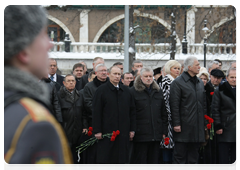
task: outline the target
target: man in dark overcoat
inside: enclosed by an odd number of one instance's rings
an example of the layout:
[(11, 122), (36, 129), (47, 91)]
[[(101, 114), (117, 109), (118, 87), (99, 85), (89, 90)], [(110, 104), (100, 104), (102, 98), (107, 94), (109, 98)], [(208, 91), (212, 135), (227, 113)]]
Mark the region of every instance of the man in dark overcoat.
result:
[(160, 141), (164, 138), (167, 133), (168, 119), (164, 102), (162, 91), (158, 85), (153, 79), (153, 70), (146, 68), (142, 68), (139, 76), (135, 79), (134, 84), (130, 91), (134, 99), (135, 104), (136, 108), (136, 129), (135, 136), (133, 142), (133, 152), (132, 156), (131, 163), (136, 164), (150, 164), (148, 163), (154, 164), (158, 163), (159, 155), (159, 149)]
[(58, 98), (60, 103), (63, 120), (63, 128), (66, 134), (68, 141), (69, 145), (71, 149), (74, 161), (74, 163), (78, 163), (77, 160), (78, 160), (77, 155), (76, 148), (80, 143), (80, 139), (81, 133), (86, 132), (88, 127), (87, 118), (87, 116), (84, 111), (83, 95), (80, 95), (79, 91), (75, 89), (76, 81), (75, 76), (71, 74), (68, 74), (64, 79), (63, 84), (64, 84), (58, 92)]
[(218, 153), (219, 163), (221, 164), (225, 164), (234, 163), (236, 159), (236, 69), (234, 68), (230, 68), (227, 72), (226, 76), (227, 82), (225, 82), (217, 87), (217, 88), (214, 92), (213, 98), (212, 101), (212, 112), (215, 126), (214, 129), (216, 132), (218, 138), (217, 143), (218, 141)]
[[(129, 142), (133, 139), (136, 126), (135, 118), (135, 108), (134, 104), (133, 99), (129, 91), (128, 87), (124, 86), (119, 83), (121, 74), (121, 70), (116, 66), (114, 66), (109, 69), (109, 81), (99, 87), (96, 91), (94, 95), (93, 102), (93, 132), (95, 136), (99, 140), (97, 144), (97, 150), (96, 163), (110, 163), (114, 164), (121, 163), (127, 163), (129, 160)], [(111, 133), (116, 130), (120, 130), (120, 135), (117, 136), (115, 141), (112, 141), (108, 138), (102, 138), (102, 134)]]
[(178, 164), (193, 164), (197, 163), (198, 159), (198, 151), (201, 142), (205, 142), (205, 127), (207, 123), (204, 118), (204, 114), (207, 114), (206, 107), (206, 98), (204, 90), (204, 85), (200, 78), (195, 76), (199, 73), (200, 67), (199, 63), (196, 57), (191, 57), (191, 56), (184, 60), (184, 72), (172, 82), (170, 90), (170, 102), (172, 117), (173, 127), (174, 131), (173, 136), (175, 143), (173, 154), (173, 163)]

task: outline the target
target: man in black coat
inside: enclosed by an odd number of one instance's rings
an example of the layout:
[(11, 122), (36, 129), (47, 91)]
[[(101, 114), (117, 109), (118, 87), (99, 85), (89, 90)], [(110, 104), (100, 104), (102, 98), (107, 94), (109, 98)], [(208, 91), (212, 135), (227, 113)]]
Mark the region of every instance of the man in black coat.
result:
[(210, 79), (208, 83), (206, 84), (208, 84), (214, 88), (215, 90), (219, 85), (220, 83), (221, 85), (222, 80), (225, 75), (224, 74), (221, 70), (217, 69), (213, 69), (210, 73)]
[[(95, 69), (95, 71), (96, 77), (90, 82), (86, 84), (83, 90), (83, 95), (84, 99), (85, 109), (87, 113), (88, 119), (88, 123), (89, 127), (92, 127), (92, 104), (94, 95), (97, 88), (108, 81), (109, 81), (109, 78), (107, 76), (107, 67), (103, 64), (98, 64)], [(94, 145), (87, 149), (87, 163), (94, 164), (92, 163), (96, 163), (96, 145)]]
[(175, 143), (173, 154), (173, 163), (186, 164), (184, 163), (193, 164), (197, 163), (198, 159), (198, 151), (201, 142), (205, 142), (205, 126), (207, 123), (204, 119), (204, 114), (207, 114), (206, 105), (206, 98), (204, 90), (204, 85), (201, 79), (196, 77), (199, 72), (200, 67), (198, 61), (196, 57), (188, 57), (184, 62), (184, 72), (172, 82), (170, 90), (170, 102), (172, 117), (173, 127), (174, 131), (173, 135)]
[(49, 58), (49, 72), (48, 76), (52, 81), (57, 82), (57, 84), (61, 85), (60, 86), (56, 86), (57, 90), (58, 92), (60, 88), (62, 86), (63, 86), (64, 77), (60, 75), (59, 75), (55, 72), (57, 72), (57, 61), (55, 59), (51, 58)]
[(218, 87), (214, 92), (213, 98), (212, 101), (212, 111), (214, 122), (214, 130), (215, 130), (218, 137), (218, 149), (219, 163), (222, 164), (231, 164), (235, 162), (236, 158), (236, 69), (234, 68), (230, 68), (227, 72), (226, 76), (227, 82), (225, 82)]
[[(95, 136), (99, 140), (97, 144), (97, 150), (96, 163), (110, 163), (114, 164), (121, 163), (127, 163), (129, 160), (129, 147), (130, 141), (128, 141), (133, 139), (136, 128), (136, 119), (134, 102), (132, 97), (129, 91), (128, 87), (119, 84), (121, 74), (121, 70), (116, 66), (114, 66), (109, 69), (109, 81), (98, 88), (95, 93), (92, 106), (93, 110), (93, 132)], [(106, 137), (102, 139), (102, 135), (107, 133), (111, 133), (117, 130), (121, 133), (117, 136), (115, 141), (110, 141), (110, 139)]]
[(130, 90), (135, 102), (136, 110), (136, 130), (133, 142), (133, 152), (132, 156), (131, 163), (136, 164), (157, 164), (159, 159), (159, 149), (160, 141), (164, 138), (167, 133), (168, 119), (164, 102), (162, 91), (155, 81), (153, 79), (153, 70), (146, 68), (142, 68), (140, 75), (135, 79), (134, 86)]
[[(100, 57), (95, 57), (93, 60), (92, 66), (93, 64), (93, 70), (90, 71), (95, 71), (95, 67), (99, 64), (104, 64), (104, 59)], [(82, 76), (81, 80), (80, 78), (80, 83), (78, 84), (80, 84), (79, 88), (80, 90), (84, 88), (84, 87), (88, 82), (88, 74), (84, 74), (86, 75)]]
[(51, 79), (49, 78), (43, 78), (42, 80), (47, 86), (49, 90), (51, 107), (51, 112), (57, 121), (62, 125), (63, 119), (62, 121), (62, 116), (61, 109), (57, 95), (57, 91), (55, 85), (56, 82), (51, 81)]
[(63, 127), (67, 137), (72, 153), (74, 161), (74, 163), (77, 163), (77, 155), (76, 148), (80, 143), (79, 144), (80, 137), (83, 132), (87, 132), (88, 127), (87, 120), (87, 116), (84, 111), (83, 100), (83, 95), (80, 95), (79, 91), (75, 89), (76, 81), (74, 75), (70, 74), (68, 74), (64, 79), (64, 84), (58, 92), (58, 97), (61, 107), (62, 114), (63, 118)]

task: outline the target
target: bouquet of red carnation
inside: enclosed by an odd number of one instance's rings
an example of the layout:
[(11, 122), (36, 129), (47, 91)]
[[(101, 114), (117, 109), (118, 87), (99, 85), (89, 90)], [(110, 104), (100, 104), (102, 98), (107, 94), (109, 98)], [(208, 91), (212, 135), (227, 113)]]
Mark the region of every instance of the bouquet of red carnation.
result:
[[(75, 148), (77, 148), (78, 156), (79, 157), (78, 162), (80, 161), (80, 153), (81, 153), (85, 150), (90, 146), (91, 146), (97, 142), (99, 140), (95, 137), (93, 137), (91, 138), (80, 144), (81, 145)], [(114, 131), (111, 133), (104, 134), (103, 133), (102, 138), (108, 137), (106, 138), (110, 138), (110, 141), (115, 141), (115, 139), (120, 133), (120, 132), (118, 129), (116, 132)], [(91, 127), (89, 127), (88, 136), (91, 136), (92, 134), (93, 128)]]
[(215, 122), (214, 121), (213, 119), (206, 115), (204, 115), (205, 119), (208, 120), (209, 124), (207, 124), (207, 128), (210, 129), (211, 129), (211, 123)]
[(169, 137), (166, 137), (164, 140), (164, 145), (166, 145), (166, 147), (169, 143), (169, 139), (170, 141)]

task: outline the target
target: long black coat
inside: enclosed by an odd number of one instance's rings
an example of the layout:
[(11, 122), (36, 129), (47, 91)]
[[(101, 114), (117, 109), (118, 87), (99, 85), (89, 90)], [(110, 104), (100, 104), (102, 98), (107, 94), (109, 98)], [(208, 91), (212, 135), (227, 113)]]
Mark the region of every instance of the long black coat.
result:
[(56, 119), (57, 121), (62, 123), (62, 116), (61, 109), (57, 95), (57, 91), (55, 85), (56, 82), (51, 81), (51, 79), (50, 78), (44, 79), (46, 78), (42, 79), (46, 84), (49, 90), (50, 96), (51, 108), (51, 112)]
[(130, 90), (131, 93), (134, 99), (135, 104), (136, 108), (136, 130), (134, 140), (134, 142), (139, 142), (158, 141), (162, 140), (162, 136), (163, 134), (167, 135), (167, 115), (162, 92), (159, 87), (155, 81), (153, 81), (152, 86), (152, 90), (150, 94), (149, 93), (146, 89), (140, 78), (140, 76), (138, 76), (135, 80), (134, 85)]
[(132, 97), (128, 88), (120, 84), (119, 85), (119, 91), (112, 85), (110, 81), (100, 86), (96, 91), (94, 95), (92, 107), (93, 107), (93, 130), (94, 134), (102, 132), (102, 134), (111, 133), (114, 131), (119, 130), (120, 134), (113, 143), (109, 138), (105, 138), (98, 141), (97, 146), (97, 163), (128, 163), (129, 154), (129, 132), (136, 130), (136, 119), (134, 102)]
[(83, 100), (83, 95), (79, 95), (81, 94), (75, 89), (74, 91), (75, 95), (75, 98), (74, 103), (72, 103), (69, 97), (65, 92), (63, 89), (64, 86), (62, 86), (58, 93), (58, 97), (61, 107), (62, 114), (63, 118), (63, 127), (66, 134), (68, 140), (70, 144), (79, 144), (78, 142), (84, 128), (88, 128), (87, 120), (87, 116), (84, 111)]
[(236, 92), (234, 92), (232, 88), (229, 84), (228, 82), (224, 82), (223, 84), (218, 86), (217, 88), (214, 92), (212, 103), (212, 111), (214, 122), (215, 127), (214, 130), (216, 131), (220, 129), (223, 129), (223, 133), (220, 135), (218, 135), (218, 142), (236, 142)]
[(190, 76), (184, 71), (182, 74), (173, 81), (170, 87), (170, 105), (172, 116), (173, 127), (176, 126), (181, 126), (181, 132), (176, 133), (174, 130), (173, 137), (175, 142), (205, 142), (205, 126), (207, 123), (204, 118), (204, 114), (207, 114), (206, 107), (206, 96), (203, 83), (198, 77), (197, 80), (196, 85), (190, 80)]

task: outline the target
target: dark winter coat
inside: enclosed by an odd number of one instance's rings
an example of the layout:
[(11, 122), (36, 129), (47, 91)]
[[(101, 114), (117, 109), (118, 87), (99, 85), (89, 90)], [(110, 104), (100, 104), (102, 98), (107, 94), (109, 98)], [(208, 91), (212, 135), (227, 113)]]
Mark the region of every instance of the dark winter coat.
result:
[(211, 113), (211, 109), (212, 97), (211, 92), (214, 92), (214, 87), (207, 83), (206, 84), (205, 88), (204, 86), (206, 95), (207, 110), (207, 115), (211, 117), (212, 117)]
[[(57, 76), (57, 81), (56, 82), (62, 86), (63, 86), (64, 77), (60, 75), (56, 74)], [(57, 90), (58, 92), (58, 89)]]
[(216, 131), (220, 129), (223, 129), (223, 133), (220, 135), (218, 135), (218, 142), (236, 142), (236, 93), (229, 84), (228, 82), (225, 82), (217, 88), (214, 92), (212, 103), (212, 111), (214, 122), (215, 127), (214, 130)]
[(107, 83), (105, 82), (109, 81), (109, 78), (106, 78), (108, 79), (104, 82), (101, 82), (101, 81), (97, 79), (97, 75), (93, 80), (93, 81), (86, 84), (83, 90), (83, 94), (84, 98), (85, 108), (87, 112), (89, 124), (89, 126), (92, 126), (92, 103), (94, 94), (98, 87), (102, 84)]
[(51, 81), (51, 79), (49, 78), (41, 80), (44, 81), (47, 86), (49, 90), (50, 97), (51, 107), (51, 112), (58, 122), (62, 122), (62, 116), (61, 109), (58, 99), (57, 95), (57, 91), (55, 85), (56, 82)]
[(88, 82), (89, 82), (88, 79), (88, 74), (92, 71), (94, 70), (90, 70), (89, 73), (87, 73), (81, 77), (80, 81), (79, 82), (79, 90), (83, 89)]
[(66, 134), (68, 140), (70, 144), (78, 144), (79, 140), (80, 137), (84, 128), (88, 128), (87, 119), (87, 117), (83, 109), (83, 95), (79, 95), (81, 94), (75, 89), (74, 90), (75, 95), (74, 99), (74, 103), (72, 103), (70, 98), (66, 93), (63, 88), (65, 87), (63, 86), (62, 86), (58, 93), (58, 97), (61, 107), (62, 114), (63, 120), (63, 127)]
[(184, 72), (172, 82), (170, 90), (170, 105), (172, 116), (173, 127), (177, 126), (181, 126), (181, 132), (175, 132), (174, 130), (173, 137), (175, 142), (205, 142), (205, 135), (204, 130), (207, 123), (204, 118), (204, 114), (207, 114), (206, 107), (206, 98), (204, 90), (204, 85), (202, 81), (198, 78), (196, 80), (196, 84), (193, 83), (190, 77), (187, 72)]
[(119, 130), (120, 134), (113, 143), (109, 138), (104, 138), (98, 141), (97, 146), (97, 163), (127, 163), (129, 159), (129, 132), (132, 131), (136, 131), (136, 119), (134, 102), (128, 87), (119, 84), (119, 90), (116, 89), (110, 81), (100, 86), (96, 91), (94, 95), (92, 107), (93, 109), (93, 130), (94, 134), (102, 132), (102, 134), (111, 133), (114, 131)]
[(147, 91), (146, 87), (141, 80), (140, 76), (138, 76), (135, 80), (134, 85), (130, 90), (131, 93), (134, 99), (135, 104), (136, 108), (136, 130), (134, 138), (134, 142), (139, 142), (158, 141), (162, 140), (162, 136), (163, 134), (167, 135), (167, 115), (165, 106), (162, 92), (159, 87), (155, 81), (154, 82), (153, 80), (151, 94)]

